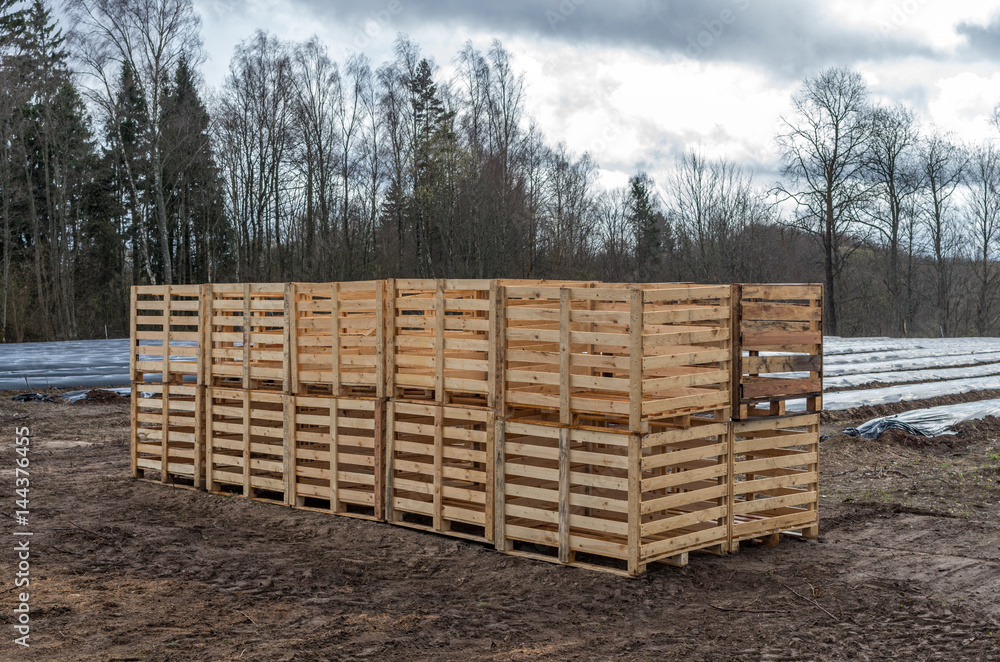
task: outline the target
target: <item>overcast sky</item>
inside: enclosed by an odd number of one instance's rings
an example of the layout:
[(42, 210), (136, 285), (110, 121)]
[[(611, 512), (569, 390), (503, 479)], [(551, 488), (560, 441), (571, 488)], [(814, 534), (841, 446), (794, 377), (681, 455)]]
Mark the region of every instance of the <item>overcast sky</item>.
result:
[(906, 102), (927, 122), (970, 142), (994, 135), (987, 119), (1000, 97), (1000, 1), (952, 2), (937, 0), (833, 0), (821, 2), (778, 0), (498, 0), (489, 2), (394, 0), (194, 0), (202, 19), (207, 60), (203, 69), (208, 86), (221, 86), (234, 46), (261, 27), (284, 39), (302, 40), (317, 33), (341, 62), (352, 49), (363, 50), (377, 64), (389, 58), (396, 34), (404, 32), (449, 75), (455, 55), (468, 39), (483, 51), (498, 37), (513, 55), (528, 84), (527, 108), (551, 143), (563, 139), (575, 152), (592, 151), (606, 185), (620, 185), (639, 168), (662, 180), (681, 151), (694, 147), (756, 167), (762, 185), (775, 178), (777, 159), (772, 140), (790, 98), (803, 79), (829, 66), (848, 66), (863, 73), (877, 99)]

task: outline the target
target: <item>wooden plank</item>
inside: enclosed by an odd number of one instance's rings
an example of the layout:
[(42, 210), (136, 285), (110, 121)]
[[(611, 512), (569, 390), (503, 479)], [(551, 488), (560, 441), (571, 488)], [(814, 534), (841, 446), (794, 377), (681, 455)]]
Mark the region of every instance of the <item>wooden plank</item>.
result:
[(387, 291), (387, 281), (376, 281), (375, 286), (376, 297), (375, 318), (375, 332), (376, 354), (375, 382), (376, 386), (375, 393), (376, 397), (381, 398), (387, 397), (386, 362), (386, 343), (391, 342), (391, 338), (387, 333), (387, 323), (391, 324), (392, 316), (388, 315), (389, 322), (387, 322), (387, 307), (393, 305), (388, 298)]
[(331, 331), (330, 359), (331, 365), (331, 387), (334, 397), (341, 395), (341, 353), (340, 304), (340, 283), (332, 283), (330, 295), (331, 319), (330, 317)]
[[(243, 406), (242, 439), (243, 446), (242, 450), (243, 454), (243, 497), (248, 498), (254, 495), (251, 485), (251, 471), (250, 467), (251, 461), (251, 395), (249, 391), (242, 392)], [(249, 292), (249, 286), (248, 284), (245, 291)]]
[(749, 401), (764, 398), (790, 398), (803, 396), (809, 394), (817, 394), (822, 392), (822, 380), (818, 377), (801, 379), (769, 379), (765, 378), (760, 381), (745, 381), (743, 385), (743, 401)]
[[(250, 358), (251, 336), (250, 314), (251, 312), (251, 283), (244, 284), (242, 306), (243, 313), (242, 324), (243, 335), (242, 344), (242, 376), (243, 384), (242, 388), (248, 390), (251, 388), (250, 374)], [(245, 497), (249, 491), (249, 473), (247, 473), (245, 488)], [(249, 444), (249, 438), (247, 442)]]
[[(570, 439), (569, 430), (565, 428), (559, 428), (559, 447), (558, 451), (559, 473), (558, 530), (558, 548), (559, 562), (568, 563), (572, 560), (570, 546), (570, 476), (571, 472), (570, 461)], [(562, 292), (569, 292), (563, 288)]]
[[(170, 330), (169, 313), (171, 305), (171, 285), (167, 284), (163, 286), (164, 309), (161, 323), (162, 325), (162, 380), (165, 384), (172, 381), (172, 377), (170, 367)], [(163, 472), (166, 477), (166, 455), (164, 455), (164, 463)], [(167, 482), (165, 478), (163, 482)]]
[[(284, 483), (284, 500), (286, 505), (293, 506), (301, 505), (298, 501), (296, 474), (296, 437), (295, 432), (296, 428), (295, 417), (296, 404), (294, 396), (286, 393), (283, 397), (283, 405), (282, 412), (283, 416), (282, 427), (283, 436), (282, 443), (282, 468)], [(294, 289), (288, 289), (285, 293), (294, 294)], [(286, 305), (289, 300), (286, 296)]]
[(744, 374), (774, 373), (785, 372), (816, 372), (822, 369), (823, 357), (819, 355), (788, 355), (786, 356), (750, 356), (742, 357), (742, 369)]
[(282, 361), (283, 371), (282, 382), (285, 393), (298, 393), (298, 361), (297, 292), (296, 283), (286, 283), (284, 291), (284, 329)]
[(803, 300), (813, 300), (821, 298), (823, 294), (823, 284), (743, 284), (744, 298), (759, 299), (776, 301)]
[(630, 293), (629, 350), (630, 365), (629, 372), (629, 431), (633, 433), (640, 433), (642, 429), (643, 407), (643, 395), (642, 386), (644, 341), (643, 337), (644, 327), (643, 313), (644, 307), (643, 291), (638, 289), (633, 289)]
[(743, 349), (777, 346), (791, 346), (816, 345), (822, 343), (822, 332), (813, 330), (803, 331), (786, 331), (779, 330), (773, 331), (743, 332)]
[[(141, 478), (144, 474), (140, 472), (139, 461), (139, 418), (138, 414), (139, 402), (139, 386), (133, 383), (130, 401), (130, 464), (131, 474), (133, 478)], [(133, 285), (133, 296), (135, 296), (136, 289)]]
[(385, 505), (383, 497), (385, 490), (383, 483), (384, 477), (383, 465), (385, 461), (386, 431), (386, 402), (382, 399), (375, 401), (373, 408), (374, 419), (373, 436), (373, 456), (374, 462), (373, 471), (374, 475), (372, 496), (374, 501), (374, 518), (381, 520), (385, 520)]
[(167, 372), (163, 373), (164, 380), (162, 389), (161, 402), (162, 411), (161, 414), (161, 463), (160, 467), (161, 475), (161, 482), (166, 483), (170, 482), (168, 467), (170, 428), (169, 410), (170, 406), (170, 388), (171, 384), (167, 380)]
[[(642, 555), (642, 534), (641, 530), (642, 518), (642, 499), (641, 440), (638, 435), (632, 435), (629, 440), (628, 457), (629, 464), (628, 477), (628, 571), (630, 575), (637, 575), (641, 570), (640, 560)], [(635, 312), (633, 303), (633, 324), (635, 320)]]
[(819, 320), (821, 312), (818, 308), (808, 305), (799, 305), (784, 303), (762, 302), (744, 302), (742, 306), (742, 315), (745, 320), (788, 321), (808, 321)]
[(559, 379), (560, 423), (564, 425), (570, 425), (572, 421), (572, 413), (570, 407), (571, 384), (570, 379), (571, 370), (570, 317), (571, 308), (570, 293), (569, 288), (559, 288), (559, 312), (560, 316), (559, 337), (560, 366)]
[(505, 509), (507, 500), (506, 495), (506, 429), (505, 422), (499, 418), (495, 421), (494, 450), (495, 459), (494, 468), (494, 492), (496, 496), (494, 502), (494, 544), (496, 549), (500, 551), (509, 551), (511, 548), (506, 535), (506, 518)]
[(194, 429), (193, 468), (193, 477), (194, 487), (199, 490), (205, 490), (205, 466), (204, 461), (206, 450), (206, 431), (205, 427), (206, 413), (206, 397), (205, 388), (197, 385), (194, 396)]

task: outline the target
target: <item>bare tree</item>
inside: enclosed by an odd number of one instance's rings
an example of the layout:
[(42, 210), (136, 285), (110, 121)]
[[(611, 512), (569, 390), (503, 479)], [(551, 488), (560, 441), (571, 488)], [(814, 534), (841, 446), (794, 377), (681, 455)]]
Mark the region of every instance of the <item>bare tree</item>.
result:
[(363, 121), (365, 88), (369, 85), (370, 70), (367, 65), (367, 60), (361, 56), (355, 55), (347, 62), (345, 86), (335, 98), (335, 115), (339, 132), (339, 140), (340, 192), (341, 238), (344, 250), (342, 254), (343, 273), (349, 277), (353, 274), (353, 264), (356, 256), (351, 223), (351, 193), (354, 186), (358, 146)]
[(925, 225), (928, 231), (934, 272), (934, 298), (941, 337), (946, 337), (952, 332), (953, 302), (953, 275), (958, 239), (958, 231), (953, 216), (952, 197), (962, 182), (968, 167), (968, 153), (948, 137), (935, 133), (923, 138), (919, 148), (919, 166), (922, 179), (919, 194), (919, 200)]
[(589, 154), (576, 158), (562, 142), (547, 154), (546, 164), (547, 174), (542, 210), (542, 226), (547, 245), (550, 266), (554, 273), (575, 277), (581, 276), (592, 246), (594, 224), (593, 192), (595, 164)]
[(335, 230), (333, 226), (335, 177), (338, 161), (338, 134), (334, 116), (336, 108), (342, 104), (339, 98), (341, 92), (340, 77), (337, 65), (329, 57), (327, 48), (314, 36), (308, 41), (297, 46), (294, 51), (294, 71), (296, 131), (299, 135), (296, 159), (301, 178), (305, 205), (301, 238), (305, 272), (319, 278), (327, 278), (333, 262), (333, 245), (335, 241)]
[[(900, 105), (872, 108), (869, 120), (871, 130), (867, 160), (866, 175), (872, 183), (871, 195), (863, 222), (881, 235), (886, 253), (887, 266), (885, 276), (885, 283), (890, 298), (892, 331), (899, 336), (905, 335), (903, 283), (900, 255), (905, 234), (912, 244), (914, 232), (907, 232), (908, 224), (914, 221), (912, 200), (917, 191), (919, 182), (916, 160), (916, 148), (919, 136), (915, 118), (912, 112)], [(913, 255), (909, 249), (907, 255)]]
[(597, 227), (598, 240), (601, 246), (601, 271), (605, 279), (616, 282), (625, 282), (630, 276), (630, 262), (634, 249), (636, 235), (629, 221), (629, 190), (625, 186), (606, 191), (599, 196), (597, 203), (598, 222)]
[[(170, 76), (183, 57), (189, 62), (197, 62), (201, 54), (200, 19), (194, 10), (192, 0), (67, 0), (67, 8), (74, 26), (74, 41), (86, 71), (95, 82), (92, 97), (116, 125), (120, 117), (114, 83), (122, 66), (128, 66), (134, 74), (135, 83), (146, 100), (148, 143), (154, 200), (160, 239), (164, 282), (173, 283), (170, 237), (168, 231), (163, 178), (163, 146), (161, 142), (163, 99)], [(131, 187), (136, 190), (136, 174), (129, 172)], [(147, 262), (147, 275), (154, 280)], [(122, 155), (127, 163), (132, 155)]]
[(773, 221), (773, 212), (765, 202), (764, 195), (753, 186), (751, 172), (724, 159), (711, 161), (695, 150), (680, 156), (667, 189), (668, 218), (677, 235), (678, 257), (685, 277), (704, 282), (732, 282), (750, 279), (758, 272), (753, 263), (758, 259), (752, 252), (754, 244), (751, 235), (762, 225)]
[(976, 329), (980, 337), (992, 332), (996, 317), (996, 290), (1000, 282), (1000, 273), (996, 261), (996, 244), (1000, 230), (1000, 152), (992, 142), (987, 142), (973, 150), (969, 167), (968, 182), (969, 191), (967, 206), (972, 253), (971, 257), (977, 289), (975, 306), (976, 312)]
[(282, 243), (287, 212), (286, 190), (289, 186), (288, 163), (294, 145), (292, 136), (293, 94), (290, 58), (284, 43), (259, 30), (253, 37), (238, 46), (221, 94), (217, 125), (220, 158), (226, 184), (228, 206), (238, 233), (240, 250), (238, 274), (240, 278), (282, 278), (285, 271)]
[(776, 139), (782, 154), (787, 182), (776, 186), (780, 199), (793, 201), (797, 209), (793, 225), (817, 238), (823, 250), (827, 333), (838, 333), (838, 280), (849, 251), (847, 246), (848, 232), (869, 192), (861, 177), (870, 130), (865, 114), (867, 102), (867, 88), (860, 74), (846, 69), (833, 68), (805, 81), (801, 89), (793, 98), (793, 113), (780, 119), (785, 129)]

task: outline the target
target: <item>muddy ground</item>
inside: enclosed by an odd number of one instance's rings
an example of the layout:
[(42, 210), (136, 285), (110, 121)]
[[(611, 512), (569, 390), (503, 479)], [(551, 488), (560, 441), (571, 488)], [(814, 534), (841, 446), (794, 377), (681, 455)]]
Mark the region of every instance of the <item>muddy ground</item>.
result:
[[(32, 648), (23, 652), (12, 645), (14, 559), (9, 524), (0, 556), (5, 636), (0, 643), (1, 660), (769, 660), (1000, 659), (1000, 420), (965, 424), (960, 434), (942, 441), (896, 435), (873, 442), (835, 434), (822, 443), (821, 536), (815, 541), (782, 540), (779, 546), (744, 545), (735, 556), (693, 555), (687, 568), (653, 565), (647, 576), (637, 580), (500, 555), (482, 545), (397, 527), (136, 481), (128, 476), (128, 409), (126, 403), (14, 403), (5, 394), (0, 402), (0, 465), (4, 478), (0, 510), (7, 522), (14, 507), (12, 471), (14, 424), (32, 428)], [(849, 426), (847, 416), (824, 429), (826, 433)]]

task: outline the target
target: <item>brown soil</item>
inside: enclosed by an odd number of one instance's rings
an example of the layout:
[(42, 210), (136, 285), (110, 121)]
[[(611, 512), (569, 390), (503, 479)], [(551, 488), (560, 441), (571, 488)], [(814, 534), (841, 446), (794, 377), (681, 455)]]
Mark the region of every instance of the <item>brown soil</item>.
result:
[[(654, 565), (646, 576), (636, 580), (501, 555), (481, 545), (412, 530), (133, 480), (127, 475), (128, 406), (120, 404), (13, 403), (5, 396), (0, 403), (0, 455), (10, 495), (0, 509), (6, 516), (13, 507), (13, 427), (31, 427), (32, 634), (30, 650), (13, 652), (9, 637), (1, 643), (0, 659), (51, 660), (762, 660), (1000, 659), (1000, 501), (997, 420), (963, 428), (955, 447), (924, 447), (894, 438), (872, 441), (837, 435), (822, 443), (821, 537), (815, 541), (784, 540), (775, 548), (746, 543), (733, 557), (694, 555), (685, 569)], [(13, 560), (11, 551), (0, 554), (0, 591), (12, 586)], [(2, 619), (9, 634), (13, 617), (8, 593)]]
[(127, 398), (113, 391), (102, 389), (92, 389), (87, 393), (82, 402), (93, 403), (114, 403), (127, 402)]

